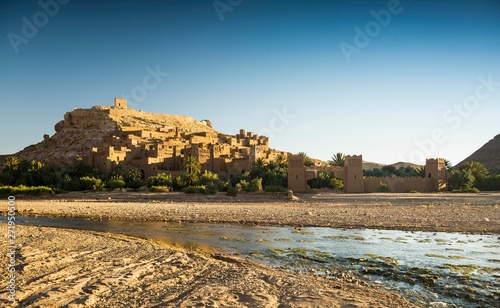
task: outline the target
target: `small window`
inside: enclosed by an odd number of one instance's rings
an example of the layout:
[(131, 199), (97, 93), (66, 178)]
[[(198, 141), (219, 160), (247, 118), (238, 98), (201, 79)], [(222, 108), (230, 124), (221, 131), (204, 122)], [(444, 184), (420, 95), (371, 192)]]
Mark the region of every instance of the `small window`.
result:
[(428, 173), (428, 177), (431, 178), (431, 173)]
[(296, 179), (298, 179), (298, 175), (296, 175)]
[(356, 179), (356, 175), (354, 175), (354, 179)]

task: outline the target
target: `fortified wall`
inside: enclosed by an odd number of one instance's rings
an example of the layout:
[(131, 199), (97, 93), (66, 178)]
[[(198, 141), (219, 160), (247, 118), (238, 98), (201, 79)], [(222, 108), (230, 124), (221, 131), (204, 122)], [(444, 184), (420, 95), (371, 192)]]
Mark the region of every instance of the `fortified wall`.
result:
[(399, 177), (385, 177), (381, 178), (369, 177), (363, 177), (362, 159), (362, 155), (346, 156), (344, 167), (333, 167), (311, 168), (304, 166), (304, 157), (297, 155), (290, 155), (288, 158), (289, 162), (288, 181), (289, 189), (295, 192), (302, 193), (310, 191), (307, 181), (316, 177), (318, 171), (332, 172), (336, 178), (343, 180), (344, 184), (344, 192), (349, 193), (364, 193), (377, 192), (382, 183), (387, 185), (393, 192), (405, 192), (409, 191), (432, 192), (445, 191), (447, 188), (447, 174), (445, 166), (444, 159), (440, 158), (434, 159), (427, 159), (425, 167), (426, 177), (411, 177), (407, 178)]

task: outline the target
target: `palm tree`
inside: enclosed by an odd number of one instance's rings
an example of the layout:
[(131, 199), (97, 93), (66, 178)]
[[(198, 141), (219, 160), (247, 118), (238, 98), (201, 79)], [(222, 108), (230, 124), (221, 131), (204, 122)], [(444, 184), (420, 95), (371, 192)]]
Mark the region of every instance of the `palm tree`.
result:
[(262, 158), (258, 158), (253, 165), (253, 169), (258, 172), (261, 172), (265, 167), (266, 163), (264, 159)]
[(299, 152), (298, 155), (303, 157), (304, 159), (304, 166), (309, 167), (314, 165), (314, 163), (311, 159), (307, 154), (308, 153), (303, 152)]
[(450, 172), (453, 167), (452, 163), (448, 160), (446, 159), (444, 160), (444, 164), (446, 171)]
[(201, 165), (196, 157), (192, 156), (187, 156), (184, 161), (183, 164), (183, 168), (186, 172), (186, 173), (189, 177), (189, 185), (191, 185), (198, 180), (198, 176), (201, 172)]
[(420, 177), (424, 178), (426, 174), (425, 170), (425, 166), (422, 166), (417, 169), (414, 169), (414, 176)]
[(345, 154), (340, 152), (338, 152), (332, 156), (330, 161), (328, 161), (330, 165), (335, 166), (344, 167), (345, 163)]
[(275, 161), (269, 161), (269, 164), (268, 162), (267, 167), (270, 168), (268, 169), (272, 171), (276, 169), (277, 165)]
[(286, 155), (280, 154), (278, 155), (277, 156), (275, 160), (278, 168), (285, 167), (287, 164), (287, 160), (285, 156)]

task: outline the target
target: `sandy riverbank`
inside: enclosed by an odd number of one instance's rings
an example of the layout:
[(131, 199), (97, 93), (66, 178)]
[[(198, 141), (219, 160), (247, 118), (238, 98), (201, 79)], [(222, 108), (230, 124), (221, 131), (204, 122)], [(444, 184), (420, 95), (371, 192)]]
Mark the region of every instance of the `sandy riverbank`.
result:
[[(264, 267), (235, 257), (203, 254), (175, 249), (160, 243), (122, 236), (95, 232), (35, 227), (17, 226), (17, 245), (21, 246), (16, 252), (17, 271), (16, 284), (18, 304), (23, 307), (234, 307), (413, 307), (405, 299), (384, 289), (363, 285), (349, 278), (341, 280), (324, 278), (308, 274), (300, 274), (287, 270)], [(6, 251), (7, 235), (6, 224), (1, 224), (1, 250)], [(8, 307), (7, 294), (2, 287), (0, 298), (2, 306)], [(6, 253), (0, 256), (0, 264), (7, 264), (8, 260)]]
[(318, 226), (341, 228), (365, 228), (482, 233), (500, 233), (500, 193), (462, 194), (449, 193), (429, 194), (310, 194), (298, 195), (299, 201), (291, 201), (282, 196), (263, 193), (239, 195), (235, 198), (226, 196), (222, 193), (210, 196), (175, 193), (156, 194), (146, 193), (127, 193), (109, 192), (107, 193), (80, 193), (49, 196), (50, 199), (26, 199), (21, 196), (17, 197), (17, 208), (20, 215), (44, 215), (66, 217), (83, 217), (95, 219), (134, 220), (147, 220), (183, 222), (206, 222), (237, 223), (267, 225)]

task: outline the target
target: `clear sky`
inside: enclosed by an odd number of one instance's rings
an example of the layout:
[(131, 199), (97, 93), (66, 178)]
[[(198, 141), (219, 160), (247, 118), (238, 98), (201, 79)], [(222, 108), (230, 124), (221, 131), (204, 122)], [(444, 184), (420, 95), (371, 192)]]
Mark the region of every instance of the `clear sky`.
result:
[(114, 97), (128, 97), (130, 107), (151, 112), (187, 115), (199, 120), (209, 119), (217, 130), (230, 134), (236, 134), (240, 128), (270, 136), (271, 147), (292, 152), (305, 152), (312, 157), (327, 160), (334, 153), (363, 154), (365, 160), (388, 163), (405, 160), (420, 163), (424, 157), (443, 157), (458, 163), (500, 132), (500, 0), (415, 0), (365, 1), (271, 0), (161, 1), (27, 0), (23, 1), (2, 1), (0, 5), (0, 91), (1, 95), (0, 154), (11, 154), (42, 140), (43, 134), (54, 134), (54, 124), (75, 107), (87, 108), (96, 105), (112, 105)]

